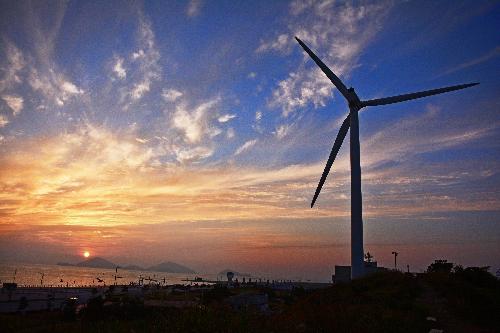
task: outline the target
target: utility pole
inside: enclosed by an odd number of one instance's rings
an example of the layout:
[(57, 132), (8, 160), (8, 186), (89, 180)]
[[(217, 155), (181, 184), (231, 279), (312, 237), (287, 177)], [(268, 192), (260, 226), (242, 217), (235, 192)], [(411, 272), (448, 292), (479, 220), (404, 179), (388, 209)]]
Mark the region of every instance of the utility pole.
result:
[(392, 253), (394, 256), (394, 269), (397, 270), (397, 260), (398, 252), (394, 251)]

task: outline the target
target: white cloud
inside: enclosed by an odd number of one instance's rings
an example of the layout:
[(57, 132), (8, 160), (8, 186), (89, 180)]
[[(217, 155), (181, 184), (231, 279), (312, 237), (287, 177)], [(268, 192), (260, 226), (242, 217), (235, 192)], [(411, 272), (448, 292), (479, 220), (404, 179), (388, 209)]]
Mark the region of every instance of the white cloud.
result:
[(259, 133), (263, 133), (263, 129), (260, 124), (263, 115), (261, 111), (256, 111), (255, 116), (255, 122), (252, 126), (252, 127), (255, 131)]
[(280, 140), (284, 138), (290, 131), (292, 127), (292, 125), (288, 125), (284, 124), (279, 126), (278, 126), (273, 134)]
[(74, 96), (83, 94), (84, 90), (78, 87), (73, 83), (66, 79), (64, 75), (55, 71), (56, 70), (51, 69), (41, 72), (34, 68), (31, 69), (28, 81), (32, 89), (41, 93), (44, 98), (57, 105), (61, 106), (63, 105)]
[(313, 68), (306, 71), (292, 72), (287, 79), (280, 81), (277, 88), (273, 92), (269, 105), (272, 107), (281, 107), (283, 116), (286, 117), (299, 108), (304, 107), (311, 102), (315, 108), (325, 106), (328, 99), (333, 96), (333, 88), (332, 84), (326, 76), (322, 73), (320, 69)]
[(179, 98), (183, 96), (183, 93), (175, 89), (164, 89), (162, 93), (162, 97), (168, 102), (174, 102)]
[(129, 71), (132, 81), (128, 91), (128, 95), (132, 101), (139, 101), (145, 94), (149, 92), (154, 81), (160, 80), (161, 74), (161, 68), (159, 64), (160, 54), (155, 44), (155, 36), (151, 26), (151, 23), (141, 14), (139, 22), (138, 35), (139, 50), (132, 53), (131, 58), (134, 60), (136, 68), (133, 72)]
[(231, 139), (235, 137), (235, 132), (233, 128), (231, 127), (227, 129), (226, 136), (229, 139)]
[(256, 139), (251, 140), (247, 141), (235, 151), (234, 156), (235, 156), (239, 155), (245, 151), (250, 149), (251, 148), (256, 144), (258, 140)]
[(257, 74), (254, 72), (250, 72), (247, 77), (250, 79), (252, 79), (256, 78)]
[(9, 122), (8, 118), (5, 116), (0, 114), (0, 128), (5, 127)]
[(256, 121), (260, 121), (262, 118), (262, 113), (261, 111), (257, 111), (255, 114), (255, 119)]
[(123, 68), (124, 59), (119, 57), (116, 60), (115, 64), (113, 67), (113, 71), (119, 79), (125, 79), (127, 74), (127, 73), (124, 67)]
[[(62, 73), (54, 60), (54, 50), (66, 8), (66, 4), (62, 3), (51, 6), (51, 20), (44, 22), (36, 11), (26, 11), (26, 20), (31, 23), (25, 28), (30, 35), (29, 38), (31, 53), (24, 56), (18, 48), (7, 40), (6, 43), (6, 55), (7, 63), (2, 65), (2, 70), (5, 74), (0, 83), (0, 92), (12, 89), (16, 84), (20, 84), (25, 79), (34, 92), (38, 92), (40, 96), (35, 99), (42, 99), (41, 104), (63, 105), (73, 97), (84, 93), (83, 89), (80, 88)], [(22, 109), (22, 101), (18, 98), (16, 99), (11, 99), (10, 107), (17, 113)]]
[(66, 93), (71, 94), (82, 94), (85, 92), (72, 83), (68, 81), (63, 81), (60, 87), (61, 90)]
[(218, 119), (219, 122), (222, 123), (228, 122), (230, 120), (235, 118), (237, 116), (233, 114), (226, 114), (221, 116)]
[(150, 84), (151, 84), (150, 80), (143, 80), (145, 81), (135, 84), (134, 86), (130, 93), (131, 97), (133, 100), (137, 100), (139, 99), (146, 93), (150, 90)]
[[(294, 41), (293, 36), (298, 36), (339, 76), (345, 78), (357, 64), (360, 54), (381, 28), (381, 23), (392, 7), (389, 2), (377, 2), (358, 5), (343, 2), (339, 3), (331, 1), (315, 2), (293, 1), (290, 6), (290, 15), (287, 31), (277, 33), (276, 37), (269, 41), (263, 41), (256, 51), (263, 52), (273, 50), (284, 53), (300, 46)], [(283, 80), (278, 83), (269, 101), (269, 106), (282, 109), (282, 113), (285, 117), (298, 110), (311, 104), (316, 108), (325, 105), (327, 101), (333, 97), (333, 91), (334, 87), (308, 56), (304, 53), (301, 64)]]
[(5, 42), (6, 58), (6, 63), (0, 67), (1, 70), (4, 74), (0, 81), (0, 92), (3, 92), (4, 90), (11, 89), (15, 85), (21, 83), (20, 71), (26, 66), (26, 62), (24, 57), (22, 53), (13, 43), (7, 41)]
[(188, 5), (187, 10), (186, 12), (189, 17), (194, 17), (199, 15), (203, 4), (204, 3), (200, 0), (191, 0)]
[(140, 59), (138, 58), (143, 58), (145, 57), (145, 53), (144, 50), (141, 49), (141, 50), (132, 53), (132, 59), (135, 60)]
[[(66, 134), (66, 145), (74, 146), (73, 151), (84, 148), (86, 154), (91, 154), (99, 151), (99, 158), (94, 162), (102, 164), (95, 169), (105, 168), (109, 165), (124, 165), (131, 168), (139, 168), (147, 166), (154, 156), (154, 152), (149, 148), (145, 149), (143, 145), (138, 143), (133, 136), (129, 136), (121, 138), (117, 136), (106, 128), (97, 126), (87, 123), (79, 129), (79, 133), (70, 134)], [(68, 150), (68, 155), (72, 150)]]
[(271, 41), (265, 42), (262, 41), (258, 48), (257, 48), (256, 52), (260, 53), (261, 52), (265, 52), (270, 50), (285, 51), (291, 43), (291, 36), (288, 34), (280, 34), (280, 35), (275, 38), (275, 39)]
[(3, 95), (2, 98), (13, 111), (13, 115), (15, 116), (20, 113), (23, 108), (24, 101), (22, 97), (10, 95)]
[(176, 152), (176, 157), (177, 161), (181, 163), (196, 162), (200, 160), (205, 159), (209, 157), (214, 153), (213, 149), (208, 147), (198, 146), (198, 147), (183, 149), (177, 149)]
[(215, 112), (210, 113), (220, 100), (216, 98), (199, 105), (192, 110), (191, 110), (184, 104), (177, 105), (177, 106), (172, 118), (172, 126), (183, 133), (185, 141), (192, 144), (200, 142), (203, 137), (206, 136), (212, 137), (220, 134), (220, 130), (212, 125), (211, 122), (215, 117)]
[(174, 115), (173, 122), (174, 127), (183, 131), (187, 140), (192, 143), (200, 141), (202, 134), (202, 130), (200, 122), (201, 116), (197, 114), (192, 115), (186, 110), (182, 107), (178, 107)]

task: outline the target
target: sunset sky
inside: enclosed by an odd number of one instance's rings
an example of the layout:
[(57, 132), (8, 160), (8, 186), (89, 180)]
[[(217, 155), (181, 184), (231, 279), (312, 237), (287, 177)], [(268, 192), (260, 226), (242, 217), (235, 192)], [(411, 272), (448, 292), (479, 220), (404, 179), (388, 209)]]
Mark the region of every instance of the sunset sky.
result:
[(84, 251), (124, 264), (149, 265), (170, 259), (201, 272), (216, 272), (226, 268), (257, 273), (328, 280), (335, 264), (350, 264), (350, 191), (348, 139), (344, 144), (314, 209), (308, 208), (338, 129), (348, 110), (345, 101), (295, 41), (297, 35), (364, 100), (470, 82), (481, 82), (477, 87), (395, 105), (362, 109), (360, 115), (361, 155), (364, 209), (365, 247), (384, 266), (392, 266), (392, 251), (399, 251), (398, 262), (418, 272), (433, 260), (442, 258), (468, 265), (491, 265), (494, 273), (500, 266), (500, 4), (494, 1), (381, 1), (371, 2), (317, 1), (192, 1), (188, 2), (158, 1), (135, 2), (88, 1), (48, 2), (0, 1), (0, 260), (48, 263), (83, 260)]

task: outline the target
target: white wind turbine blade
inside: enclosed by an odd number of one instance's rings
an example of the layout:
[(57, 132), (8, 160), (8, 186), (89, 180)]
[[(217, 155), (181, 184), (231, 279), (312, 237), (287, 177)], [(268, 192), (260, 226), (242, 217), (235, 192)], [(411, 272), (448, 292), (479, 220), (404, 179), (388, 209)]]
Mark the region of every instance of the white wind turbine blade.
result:
[(474, 86), (480, 83), (469, 83), (471, 84), (466, 84), (447, 87), (441, 88), (425, 91), (407, 94), (400, 95), (389, 97), (364, 101), (360, 102), (363, 107), (368, 106), (374, 106), (390, 104), (421, 98), (429, 96), (448, 92), (463, 89)]
[(350, 102), (350, 95), (347, 88), (339, 78), (320, 60), (298, 37), (295, 37), (298, 42), (306, 52), (315, 62), (337, 88), (346, 99)]
[(322, 175), (319, 182), (312, 201), (311, 204), (311, 208), (313, 207), (319, 195), (323, 185), (328, 175), (334, 161), (340, 149), (348, 130), (350, 126), (350, 113), (343, 122), (339, 131), (336, 138), (330, 154)]

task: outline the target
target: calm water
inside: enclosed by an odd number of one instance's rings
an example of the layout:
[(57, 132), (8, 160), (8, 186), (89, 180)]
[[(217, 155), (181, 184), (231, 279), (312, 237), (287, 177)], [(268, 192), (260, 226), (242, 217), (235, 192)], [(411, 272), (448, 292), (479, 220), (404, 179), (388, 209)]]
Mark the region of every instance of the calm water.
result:
[[(8, 282), (12, 282), (14, 278), (14, 272), (17, 270), (15, 281), (19, 285), (40, 285), (42, 282), (42, 273), (43, 275), (43, 285), (48, 286), (62, 286), (101, 285), (105, 284), (110, 285), (114, 284), (115, 269), (111, 269), (80, 267), (51, 265), (35, 264), (26, 264), (0, 263), (0, 283)], [(139, 276), (146, 278), (150, 277), (162, 282), (165, 277), (167, 284), (189, 284), (182, 280), (187, 278), (192, 279), (197, 275), (205, 279), (216, 280), (218, 276), (210, 275), (178, 274), (161, 272), (147, 271), (137, 271), (118, 269), (117, 275), (121, 277), (116, 280), (117, 284), (128, 284), (131, 282), (139, 282)], [(101, 279), (105, 282), (99, 283), (97, 278)], [(143, 283), (148, 284), (147, 279)]]

